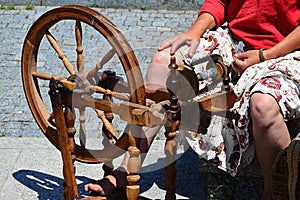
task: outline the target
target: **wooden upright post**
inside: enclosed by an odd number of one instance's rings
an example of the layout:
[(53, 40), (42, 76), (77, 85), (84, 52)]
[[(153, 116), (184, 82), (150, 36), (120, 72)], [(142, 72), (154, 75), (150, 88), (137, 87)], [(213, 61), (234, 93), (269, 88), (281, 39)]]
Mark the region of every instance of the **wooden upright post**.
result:
[(72, 152), (74, 148), (70, 147), (69, 136), (67, 132), (67, 127), (64, 114), (63, 109), (60, 92), (57, 83), (53, 78), (50, 82), (50, 89), (49, 93), (52, 105), (58, 136), (59, 143), (61, 155), (62, 155), (63, 167), (64, 184), (63, 185), (64, 190), (63, 199), (65, 200), (78, 199), (78, 190), (75, 175), (75, 171), (73, 163), (74, 159), (72, 157)]
[(177, 174), (176, 165), (176, 155), (177, 145), (175, 140), (177, 129), (178, 131), (181, 117), (181, 110), (177, 99), (176, 96), (171, 96), (171, 105), (167, 107), (166, 115), (167, 119), (165, 126), (166, 131), (165, 132), (166, 139), (165, 148), (165, 152), (166, 156), (165, 161), (166, 165), (164, 171), (166, 182), (165, 187), (166, 185), (166, 192), (165, 199), (168, 200), (172, 200), (176, 199), (175, 191), (176, 189), (176, 172)]
[(140, 182), (140, 170), (141, 164), (140, 155), (140, 151), (137, 147), (139, 144), (139, 138), (134, 136), (138, 136), (140, 135), (142, 130), (141, 127), (133, 124), (128, 125), (129, 129), (128, 128), (129, 144), (128, 152), (130, 156), (128, 162), (128, 173), (129, 173), (127, 177), (128, 185), (126, 189), (127, 199), (130, 200), (138, 200), (140, 191), (139, 180)]
[(179, 85), (178, 80), (177, 73), (176, 69), (178, 68), (175, 57), (171, 57), (169, 68), (171, 71), (166, 84), (168, 90), (170, 94), (170, 106), (165, 106), (166, 112), (165, 133), (166, 138), (165, 149), (166, 159), (165, 161), (166, 165), (164, 170), (166, 181), (166, 191), (165, 200), (172, 200), (176, 199), (175, 191), (176, 189), (176, 172), (177, 174), (176, 165), (176, 155), (177, 145), (175, 140), (176, 134), (179, 128), (181, 117), (181, 110), (180, 105), (178, 101), (177, 94)]
[[(102, 131), (106, 138), (104, 138), (102, 142), (104, 147), (109, 147), (107, 146), (113, 145), (114, 141), (112, 134), (108, 131), (105, 125), (102, 126)], [(102, 168), (104, 171), (104, 177), (110, 174), (113, 170), (113, 165), (112, 160), (103, 164)], [(105, 118), (112, 124), (114, 117), (112, 112), (104, 112)], [(103, 99), (110, 102), (112, 101), (111, 95), (103, 95)]]

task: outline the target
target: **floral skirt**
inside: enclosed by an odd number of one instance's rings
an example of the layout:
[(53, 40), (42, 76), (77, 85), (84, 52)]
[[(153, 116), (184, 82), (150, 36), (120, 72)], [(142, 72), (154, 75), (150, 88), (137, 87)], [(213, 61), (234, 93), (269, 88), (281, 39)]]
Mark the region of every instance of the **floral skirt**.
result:
[[(300, 50), (279, 58), (268, 60), (252, 66), (244, 71), (236, 85), (232, 86), (238, 100), (232, 109), (240, 114), (240, 119), (236, 122), (220, 116), (213, 116), (210, 125), (206, 134), (196, 133), (189, 132), (186, 138), (192, 149), (202, 158), (209, 160), (216, 159), (219, 168), (229, 172), (233, 177), (237, 174), (239, 169), (250, 164), (254, 156), (255, 152), (250, 134), (248, 130), (249, 120), (248, 113), (250, 98), (253, 93), (258, 92), (268, 94), (274, 97), (278, 103), (282, 114), (285, 120), (300, 118), (300, 102), (299, 95), (300, 69), (300, 61), (295, 58), (300, 58)], [(242, 43), (238, 43), (231, 39), (229, 32), (220, 28), (215, 31), (207, 31), (201, 40), (196, 54), (191, 58), (186, 58), (188, 47), (183, 47), (179, 50), (186, 62), (194, 66), (196, 71), (205, 71), (206, 64), (203, 58), (208, 58), (212, 54), (218, 54), (222, 56), (225, 64), (230, 65), (233, 61), (233, 54), (242, 50)], [(208, 87), (210, 91), (200, 96), (206, 96), (219, 90), (215, 83), (214, 86)], [(203, 81), (200, 85), (209, 85), (209, 81)]]

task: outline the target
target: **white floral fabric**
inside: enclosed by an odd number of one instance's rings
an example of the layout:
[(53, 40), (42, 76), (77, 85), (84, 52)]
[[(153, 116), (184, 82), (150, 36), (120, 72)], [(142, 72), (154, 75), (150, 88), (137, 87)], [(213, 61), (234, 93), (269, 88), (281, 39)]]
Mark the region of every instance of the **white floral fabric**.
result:
[[(240, 114), (240, 118), (237, 122), (229, 120), (223, 117), (217, 116), (213, 116), (210, 125), (206, 134), (196, 133), (189, 133), (190, 135), (186, 137), (191, 147), (199, 156), (208, 160), (214, 160), (218, 167), (228, 172), (234, 177), (238, 172), (238, 169), (248, 165), (252, 160), (254, 156), (254, 150), (252, 141), (248, 129), (249, 121), (248, 111), (250, 98), (253, 93), (260, 92), (272, 95), (277, 101), (283, 115), (286, 120), (293, 118), (298, 118), (300, 115), (300, 104), (298, 84), (300, 81), (300, 61), (294, 58), (300, 58), (300, 52), (297, 51), (280, 58), (265, 61), (248, 68), (241, 76), (238, 82), (233, 88), (238, 100), (232, 109)], [(218, 54), (222, 56), (225, 64), (230, 65), (233, 61), (233, 55), (240, 47), (240, 43), (238, 44), (232, 40), (228, 31), (219, 28), (215, 31), (207, 31), (201, 40), (194, 58), (186, 58), (188, 47), (184, 47), (180, 49), (181, 53), (185, 59), (186, 62), (195, 67), (195, 72), (205, 70), (206, 66), (205, 59), (209, 61), (209, 56), (213, 54)], [(202, 96), (209, 95), (219, 90), (217, 86), (208, 92), (200, 95)], [(208, 84), (206, 80), (199, 85)]]

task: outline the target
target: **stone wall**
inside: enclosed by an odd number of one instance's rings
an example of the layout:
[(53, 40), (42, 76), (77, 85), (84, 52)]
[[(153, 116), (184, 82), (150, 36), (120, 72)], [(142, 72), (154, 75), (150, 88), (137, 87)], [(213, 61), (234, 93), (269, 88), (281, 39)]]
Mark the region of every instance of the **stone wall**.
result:
[(27, 5), (32, 4), (38, 6), (58, 6), (70, 4), (77, 4), (91, 7), (114, 8), (142, 9), (156, 9), (179, 10), (198, 10), (201, 6), (204, 0), (124, 0), (95, 0), (0, 0), (0, 5), (6, 6), (11, 5)]

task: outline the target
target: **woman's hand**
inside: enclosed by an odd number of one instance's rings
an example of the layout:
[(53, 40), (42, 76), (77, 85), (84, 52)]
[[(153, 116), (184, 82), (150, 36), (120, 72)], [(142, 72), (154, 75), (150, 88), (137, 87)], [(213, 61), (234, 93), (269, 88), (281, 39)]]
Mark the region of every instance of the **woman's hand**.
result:
[(200, 38), (204, 32), (208, 29), (211, 29), (216, 26), (215, 18), (210, 14), (205, 12), (198, 16), (198, 17), (195, 23), (185, 32), (175, 36), (168, 38), (159, 46), (158, 51), (161, 51), (167, 48), (170, 48), (170, 55), (174, 55), (177, 50), (182, 46), (185, 44), (189, 46), (190, 48), (189, 47), (188, 57), (192, 57), (195, 53), (200, 41)]
[(189, 46), (190, 47), (189, 50), (188, 56), (191, 57), (195, 54), (197, 47), (198, 47), (200, 38), (195, 39), (187, 32), (181, 34), (168, 38), (162, 42), (158, 49), (158, 51), (165, 50), (163, 49), (170, 48), (170, 55), (174, 55), (177, 50), (182, 46), (185, 44)]
[(238, 54), (235, 55), (234, 58), (235, 61), (232, 66), (235, 71), (239, 73), (242, 73), (249, 67), (260, 62), (259, 54), (259, 50), (252, 50), (248, 51)]
[[(265, 60), (267, 60), (277, 58), (283, 56), (300, 48), (300, 26), (297, 26), (295, 29), (282, 40), (277, 44), (271, 48), (267, 49), (268, 50), (263, 51), (263, 53)], [(235, 56), (235, 63), (233, 63), (233, 69), (238, 72), (241, 73), (249, 67), (257, 63), (259, 63), (260, 59), (259, 58), (259, 50), (252, 50), (250, 51), (244, 52), (239, 54)]]

